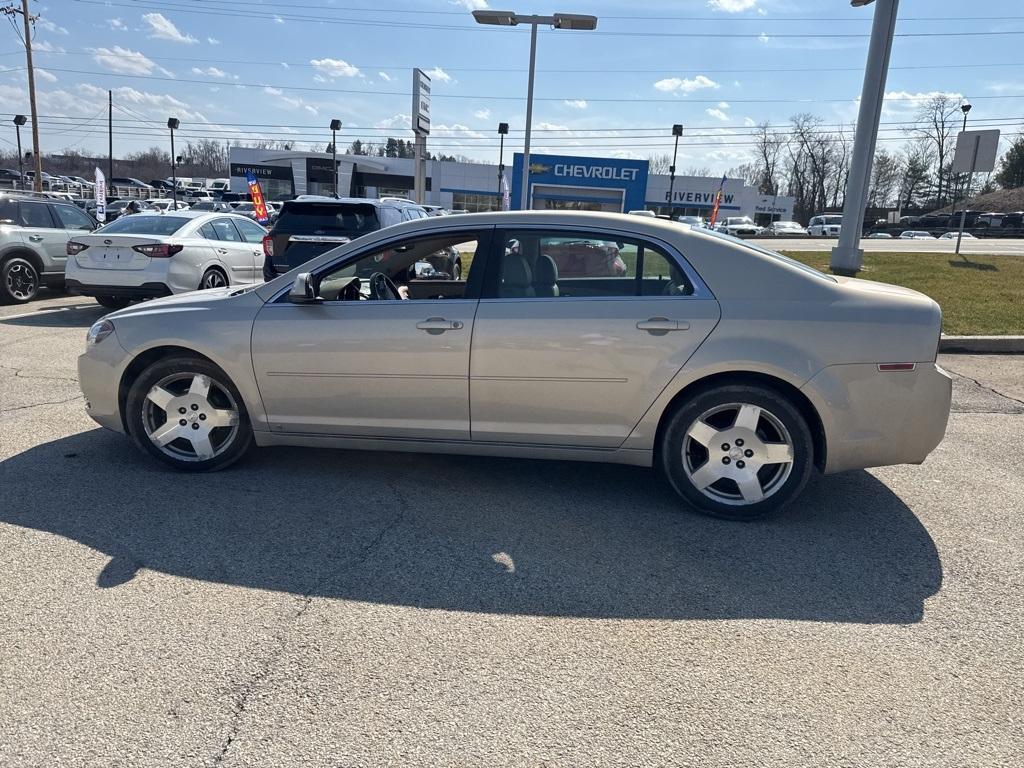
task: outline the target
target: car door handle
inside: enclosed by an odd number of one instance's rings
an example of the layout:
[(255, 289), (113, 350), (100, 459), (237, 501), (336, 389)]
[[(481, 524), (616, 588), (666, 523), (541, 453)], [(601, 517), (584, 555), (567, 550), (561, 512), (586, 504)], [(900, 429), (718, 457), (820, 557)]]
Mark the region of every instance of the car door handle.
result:
[(424, 320), (416, 323), (416, 328), (431, 333), (440, 333), (449, 330), (459, 330), (463, 328), (463, 322), (456, 320), (452, 321), (436, 317)]
[(690, 326), (688, 322), (672, 320), (662, 317), (653, 317), (643, 321), (636, 322), (636, 328), (654, 334), (663, 334), (671, 331), (688, 330)]
[(44, 236), (34, 235), (30, 235), (28, 239), (32, 242), (42, 242), (44, 238), (42, 237)]
[(217, 248), (216, 250), (218, 254), (225, 255), (229, 253), (228, 249), (222, 248)]

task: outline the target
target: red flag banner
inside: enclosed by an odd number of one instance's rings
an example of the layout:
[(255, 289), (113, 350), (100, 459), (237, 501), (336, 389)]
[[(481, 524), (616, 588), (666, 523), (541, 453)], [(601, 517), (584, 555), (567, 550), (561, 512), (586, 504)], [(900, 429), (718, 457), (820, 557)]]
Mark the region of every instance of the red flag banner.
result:
[(709, 222), (709, 227), (714, 228), (718, 215), (720, 204), (723, 194), (724, 185), (726, 181), (726, 176), (723, 174), (719, 189), (715, 196), (712, 210)]
[(246, 174), (249, 189), (249, 193), (254, 206), (254, 212), (256, 220), (261, 224), (266, 224), (269, 220), (269, 216), (263, 194), (258, 180), (252, 172)]

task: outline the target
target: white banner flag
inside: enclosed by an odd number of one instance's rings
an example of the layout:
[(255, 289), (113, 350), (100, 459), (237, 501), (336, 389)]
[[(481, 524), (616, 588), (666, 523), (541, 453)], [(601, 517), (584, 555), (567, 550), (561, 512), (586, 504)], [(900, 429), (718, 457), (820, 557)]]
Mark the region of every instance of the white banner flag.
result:
[(95, 170), (95, 184), (96, 218), (100, 223), (104, 223), (106, 218), (106, 184), (104, 175), (98, 167)]
[(510, 211), (510, 190), (507, 178), (504, 174), (502, 174), (501, 181), (501, 210), (506, 211)]

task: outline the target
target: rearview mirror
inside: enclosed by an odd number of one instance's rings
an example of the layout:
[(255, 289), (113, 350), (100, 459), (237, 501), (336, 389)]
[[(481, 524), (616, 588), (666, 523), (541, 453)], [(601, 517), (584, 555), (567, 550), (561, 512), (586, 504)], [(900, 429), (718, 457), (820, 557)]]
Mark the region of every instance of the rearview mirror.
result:
[(296, 277), (289, 292), (288, 297), (290, 303), (301, 304), (310, 304), (319, 303), (320, 301), (316, 296), (316, 291), (311, 273), (300, 273)]

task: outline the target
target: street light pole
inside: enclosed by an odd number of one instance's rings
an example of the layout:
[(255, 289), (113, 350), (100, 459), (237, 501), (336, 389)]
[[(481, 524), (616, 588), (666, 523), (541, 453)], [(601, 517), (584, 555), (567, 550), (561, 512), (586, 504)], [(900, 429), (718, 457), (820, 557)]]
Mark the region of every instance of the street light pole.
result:
[(528, 23), (531, 27), (531, 38), (525, 130), (520, 209), (527, 210), (529, 203), (529, 169), (533, 98), (535, 70), (537, 27), (543, 24), (558, 29), (590, 31), (596, 29), (598, 20), (596, 16), (576, 14), (557, 13), (551, 16), (533, 15), (520, 15), (514, 12), (486, 10), (474, 10), (472, 14), (477, 23), (488, 25), (513, 26)]
[(503, 151), (504, 137), (508, 134), (509, 128), (508, 123), (501, 122), (498, 126), (498, 131), (500, 139), (498, 181), (499, 210), (504, 210), (504, 195), (503, 191), (504, 177)]
[(669, 200), (669, 216), (673, 218), (674, 210), (674, 183), (676, 171), (676, 165), (679, 139), (683, 132), (683, 126), (680, 124), (674, 124), (672, 128), (672, 133), (674, 137), (674, 144), (673, 159), (669, 169), (670, 173)]
[(332, 141), (331, 145), (332, 153), (334, 197), (338, 199), (338, 171), (336, 145), (336, 132), (340, 130), (342, 125), (340, 120), (336, 119), (331, 119), (330, 128), (332, 132)]
[[(966, 100), (961, 104), (960, 108), (963, 114), (963, 124), (962, 131), (966, 132), (967, 128), (967, 122), (968, 114), (972, 108), (972, 105)], [(972, 179), (969, 174), (961, 191), (960, 197), (966, 201), (966, 199), (969, 195), (970, 186)]]
[[(875, 10), (856, 128), (853, 152), (845, 197), (842, 222), (838, 245), (832, 249), (830, 263), (831, 270), (838, 274), (853, 275), (861, 269), (863, 257), (859, 244), (863, 226), (868, 185), (876, 142), (898, 9), (899, 0), (877, 0)], [(870, 4), (873, 0), (851, 0), (851, 5), (858, 7)]]
[(16, 127), (17, 145), (19, 168), (19, 186), (21, 191), (25, 191), (24, 174), (24, 160), (20, 138), (20, 127), (26, 123), (26, 116), (19, 114), (14, 117), (13, 121)]
[(177, 211), (177, 194), (176, 171), (176, 158), (174, 144), (174, 130), (179, 127), (180, 121), (176, 118), (168, 118), (167, 125), (170, 131), (171, 164), (172, 172), (172, 201), (173, 211)]

